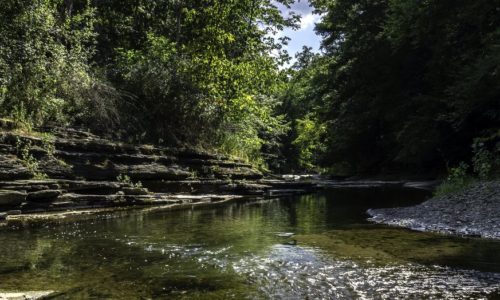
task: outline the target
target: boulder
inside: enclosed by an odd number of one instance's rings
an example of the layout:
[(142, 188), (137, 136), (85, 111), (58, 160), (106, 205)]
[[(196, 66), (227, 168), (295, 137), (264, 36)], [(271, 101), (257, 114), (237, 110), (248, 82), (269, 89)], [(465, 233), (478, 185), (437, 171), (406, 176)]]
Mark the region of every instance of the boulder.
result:
[(26, 200), (27, 194), (26, 192), (22, 191), (0, 190), (0, 206), (15, 206), (19, 205)]
[(49, 202), (57, 197), (63, 193), (59, 190), (44, 190), (40, 191), (34, 192), (28, 194), (26, 199), (27, 201), (36, 202)]

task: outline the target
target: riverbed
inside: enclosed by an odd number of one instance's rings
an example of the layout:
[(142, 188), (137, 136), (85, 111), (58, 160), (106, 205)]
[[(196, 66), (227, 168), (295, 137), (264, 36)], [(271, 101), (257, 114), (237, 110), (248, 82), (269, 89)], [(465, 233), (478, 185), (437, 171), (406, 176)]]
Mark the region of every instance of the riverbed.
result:
[(0, 292), (27, 291), (51, 291), (54, 299), (92, 298), (97, 299), (428, 299), (442, 298), (465, 299), (500, 299), (500, 240), (453, 237), (439, 234), (418, 232), (367, 222), (366, 210), (370, 208), (408, 206), (420, 203), (431, 196), (426, 190), (394, 188), (328, 189), (315, 194), (267, 199), (241, 201), (211, 208), (170, 211), (128, 211), (106, 214), (95, 220), (6, 227), (0, 228)]

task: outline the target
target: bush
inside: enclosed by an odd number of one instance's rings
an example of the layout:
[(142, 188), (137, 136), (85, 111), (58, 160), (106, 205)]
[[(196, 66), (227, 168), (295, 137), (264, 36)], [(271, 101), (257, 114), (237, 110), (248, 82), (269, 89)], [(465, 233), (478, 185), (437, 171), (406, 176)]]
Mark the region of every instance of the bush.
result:
[(297, 138), (291, 143), (299, 147), (299, 163), (301, 167), (307, 170), (313, 170), (318, 169), (317, 165), (320, 157), (326, 151), (326, 147), (323, 142), (326, 131), (326, 126), (318, 121), (314, 115), (308, 114), (302, 119), (296, 119), (296, 126)]
[(475, 178), (467, 174), (469, 167), (465, 162), (461, 162), (458, 166), (450, 169), (449, 174), (447, 178), (443, 183), (438, 186), (434, 194), (436, 196), (442, 196), (451, 193), (455, 193), (463, 190), (477, 181)]
[[(52, 123), (63, 125), (72, 122), (83, 122), (89, 119), (94, 120), (104, 115), (109, 116), (113, 106), (108, 99), (114, 99), (110, 96), (109, 89), (105, 92), (99, 79), (92, 70), (90, 61), (95, 52), (94, 45), (96, 35), (93, 25), (95, 21), (94, 10), (88, 3), (76, 11), (69, 13), (64, 10), (65, 4), (64, 0), (46, 1), (26, 1), (4, 0), (0, 12), (0, 114), (13, 118), (19, 127), (30, 130), (32, 127)], [(106, 113), (102, 113), (102, 103), (106, 106)], [(95, 123), (89, 120), (89, 124)]]
[[(500, 166), (500, 157), (498, 157), (498, 149), (498, 145), (494, 145), (497, 149), (489, 150), (486, 144), (487, 140), (497, 137), (493, 136), (486, 139), (482, 138), (478, 138), (474, 139), (474, 143), (472, 145), (473, 155), (472, 160), (473, 172), (477, 175), (479, 179), (484, 180), (491, 178), (496, 175), (495, 172)], [(497, 151), (497, 155), (495, 155), (495, 151)]]

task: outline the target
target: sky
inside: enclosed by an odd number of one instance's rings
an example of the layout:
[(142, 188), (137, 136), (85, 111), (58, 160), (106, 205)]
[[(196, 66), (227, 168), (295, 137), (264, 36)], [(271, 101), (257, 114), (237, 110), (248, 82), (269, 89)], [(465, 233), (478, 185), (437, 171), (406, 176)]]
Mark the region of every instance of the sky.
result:
[(287, 36), (291, 38), (288, 44), (285, 48), (293, 58), (296, 53), (301, 51), (303, 46), (307, 46), (312, 47), (314, 52), (319, 52), (320, 46), (320, 38), (314, 31), (315, 23), (320, 20), (320, 16), (313, 13), (313, 8), (309, 6), (308, 0), (298, 0), (292, 5), (291, 9), (288, 9), (278, 4), (284, 16), (288, 15), (289, 11), (293, 11), (301, 15), (300, 29), (296, 30), (286, 29), (282, 32), (278, 33), (277, 37), (282, 36)]

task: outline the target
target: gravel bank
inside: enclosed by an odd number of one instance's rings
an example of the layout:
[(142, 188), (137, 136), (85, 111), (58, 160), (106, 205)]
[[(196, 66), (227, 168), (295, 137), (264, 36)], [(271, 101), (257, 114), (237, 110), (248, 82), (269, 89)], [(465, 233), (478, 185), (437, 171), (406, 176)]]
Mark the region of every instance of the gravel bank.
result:
[(430, 231), (467, 236), (477, 236), (488, 238), (500, 239), (500, 181), (487, 182), (479, 183), (463, 191), (433, 198), (416, 206), (398, 208), (370, 209), (366, 212), (372, 217), (368, 220), (378, 223), (404, 227), (420, 231)]

